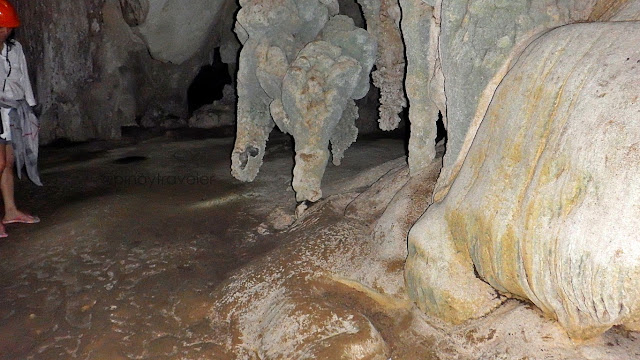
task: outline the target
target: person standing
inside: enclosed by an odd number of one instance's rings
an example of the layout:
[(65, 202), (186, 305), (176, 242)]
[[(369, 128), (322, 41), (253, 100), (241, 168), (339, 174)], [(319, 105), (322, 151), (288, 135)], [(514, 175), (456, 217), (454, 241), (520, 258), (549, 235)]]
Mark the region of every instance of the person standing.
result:
[[(23, 223), (32, 224), (41, 221), (38, 217), (25, 213), (17, 208), (14, 196), (14, 165), (18, 157), (18, 173), (20, 177), (22, 166), (26, 165), (28, 175), (34, 183), (41, 185), (37, 169), (37, 136), (38, 122), (31, 109), (36, 103), (29, 77), (27, 71), (26, 59), (20, 43), (14, 39), (14, 30), (21, 24), (14, 7), (7, 0), (0, 0), (0, 42), (2, 46), (0, 50), (0, 116), (1, 120), (0, 139), (0, 190), (3, 200), (5, 213), (0, 226), (0, 237), (8, 237), (4, 225), (15, 223)], [(32, 148), (35, 137), (35, 150)], [(36, 162), (33, 161), (34, 151)]]

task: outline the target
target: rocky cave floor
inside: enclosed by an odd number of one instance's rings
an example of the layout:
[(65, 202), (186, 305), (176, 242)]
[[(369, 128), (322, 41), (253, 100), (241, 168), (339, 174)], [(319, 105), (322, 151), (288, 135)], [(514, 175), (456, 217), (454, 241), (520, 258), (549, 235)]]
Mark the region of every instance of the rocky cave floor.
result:
[[(294, 194), (290, 186), (293, 154), (290, 138), (275, 134), (268, 144), (265, 162), (255, 183), (242, 183), (232, 178), (229, 169), (233, 137), (212, 137), (209, 132), (170, 131), (157, 136), (133, 134), (118, 142), (94, 142), (42, 147), (40, 168), (45, 187), (36, 187), (26, 180), (17, 183), (17, 195), (20, 207), (40, 216), (43, 222), (33, 225), (8, 225), (9, 238), (0, 239), (0, 359), (226, 359), (219, 340), (214, 337), (209, 318), (213, 290), (237, 270), (281, 246), (292, 237), (279, 236), (278, 228), (286, 227), (295, 211)], [(638, 335), (615, 329), (593, 344), (570, 345), (553, 323), (543, 319), (532, 307), (512, 300), (490, 317), (464, 327), (449, 327), (422, 319), (413, 308), (400, 313), (383, 309), (369, 297), (337, 288), (326, 290), (345, 306), (367, 314), (389, 345), (392, 359), (552, 359), (573, 358), (611, 359), (640, 358)], [(405, 156), (405, 142), (398, 138), (362, 138), (347, 151), (341, 167), (329, 165), (323, 183), (324, 196), (363, 191), (380, 173), (362, 177), (363, 171)], [(524, 346), (532, 347), (527, 356), (498, 356), (489, 349)], [(512, 340), (494, 341), (500, 334)]]
[[(24, 179), (16, 183), (18, 206), (41, 217), (41, 223), (33, 225), (7, 225), (9, 237), (0, 240), (0, 359), (217, 359), (206, 316), (210, 308), (209, 293), (234, 270), (278, 246), (278, 237), (262, 222), (275, 210), (286, 223), (288, 214), (294, 214), (296, 202), (289, 180), (293, 163), (292, 141), (286, 136), (274, 134), (269, 142), (265, 162), (257, 179), (252, 183), (241, 183), (230, 176), (230, 154), (233, 144), (233, 137), (211, 138), (213, 134), (200, 131), (169, 131), (159, 136), (133, 134), (118, 142), (94, 142), (42, 147), (40, 153), (40, 171), (45, 186), (40, 188)], [(404, 155), (404, 144), (400, 139), (364, 139), (348, 152), (340, 167), (329, 165), (323, 186), (326, 196), (342, 191), (342, 180), (356, 175), (367, 168)]]

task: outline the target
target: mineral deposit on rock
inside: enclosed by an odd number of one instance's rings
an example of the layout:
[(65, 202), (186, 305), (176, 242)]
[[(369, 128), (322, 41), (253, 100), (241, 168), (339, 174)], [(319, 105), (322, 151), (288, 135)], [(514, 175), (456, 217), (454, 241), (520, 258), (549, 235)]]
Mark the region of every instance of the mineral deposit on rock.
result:
[(640, 226), (640, 192), (632, 185), (639, 181), (640, 103), (638, 96), (640, 60), (640, 22), (620, 22), (571, 25), (558, 28), (537, 39), (526, 50), (499, 86), (458, 176), (443, 201), (432, 206), (410, 232), (406, 274), (410, 295), (424, 311), (448, 321), (459, 322), (484, 315), (502, 302), (499, 293), (531, 301), (550, 317), (556, 318), (573, 338), (591, 338), (618, 324), (637, 331), (640, 317), (640, 256), (637, 230)]

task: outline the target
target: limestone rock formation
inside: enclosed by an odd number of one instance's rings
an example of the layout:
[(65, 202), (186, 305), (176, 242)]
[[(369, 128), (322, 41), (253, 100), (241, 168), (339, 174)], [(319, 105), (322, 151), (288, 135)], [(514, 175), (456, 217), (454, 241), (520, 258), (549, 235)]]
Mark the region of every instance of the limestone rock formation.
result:
[(526, 46), (537, 36), (555, 27), (578, 22), (616, 20), (637, 20), (637, 1), (599, 0), (548, 0), (532, 2), (525, 0), (492, 3), (464, 0), (444, 0), (435, 2), (435, 12), (440, 12), (440, 32), (431, 39), (438, 42), (439, 57), (446, 84), (446, 115), (448, 135), (447, 154), (445, 155), (443, 173), (439, 180), (436, 192), (436, 198), (442, 197), (455, 177), (470, 145), (468, 133), (474, 133), (486, 110), (496, 88), (513, 62)]
[[(361, 358), (388, 359), (388, 347), (369, 318), (328, 298), (324, 291), (337, 283), (334, 278), (348, 273), (351, 266), (365, 262), (367, 249), (361, 247), (345, 248), (345, 242), (361, 242), (363, 227), (356, 223), (326, 223), (330, 219), (337, 219), (338, 212), (325, 204), (320, 204), (313, 215), (308, 213), (308, 220), (296, 225), (290, 230), (297, 240), (290, 246), (278, 249), (260, 260), (238, 271), (225, 286), (216, 290), (215, 302), (210, 315), (212, 326), (226, 345), (227, 358), (335, 358), (328, 354), (344, 354), (343, 358), (352, 359)], [(300, 227), (304, 228), (306, 236), (301, 237)]]
[[(237, 77), (238, 87), (237, 126), (236, 143), (232, 156), (232, 175), (242, 181), (254, 181), (261, 165), (268, 137), (275, 124), (271, 118), (270, 111), (277, 118), (286, 118), (280, 102), (271, 103), (280, 96), (281, 82), (290, 62), (294, 59), (296, 53), (307, 43), (303, 39), (309, 41), (315, 38), (328, 19), (328, 9), (317, 1), (311, 1), (297, 4), (304, 7), (305, 11), (312, 15), (306, 19), (299, 15), (296, 2), (291, 1), (242, 1), (236, 20), (235, 31), (243, 46), (241, 51)], [(271, 92), (271, 98), (266, 91)]]
[(573, 338), (591, 338), (618, 324), (637, 331), (640, 317), (640, 257), (637, 230), (640, 226), (640, 193), (632, 185), (640, 179), (639, 160), (640, 126), (637, 120), (640, 113), (639, 88), (640, 51), (636, 45), (640, 40), (640, 22), (573, 24), (558, 28), (535, 40), (520, 57), (501, 83), (480, 126), (461, 170), (444, 200), (431, 206), (410, 233), (406, 275), (410, 295), (425, 312), (449, 321), (459, 322), (484, 315), (503, 301), (498, 293), (531, 301), (550, 317), (556, 318)]
[(444, 91), (444, 78), (439, 56), (440, 8), (435, 8), (420, 0), (400, 0), (403, 13), (401, 25), (404, 42), (408, 44), (423, 44), (423, 46), (406, 46), (407, 67), (404, 87), (410, 102), (409, 113), (411, 134), (409, 142), (409, 165), (412, 173), (417, 173), (425, 169), (436, 156), (435, 141), (437, 134), (436, 122), (439, 114), (443, 117), (443, 123), (446, 124), (446, 101)]
[(215, 102), (212, 104), (203, 106), (194, 112), (192, 116), (188, 121), (188, 126), (192, 128), (213, 129), (227, 127), (233, 127), (235, 123), (234, 110), (228, 105), (222, 104)]
[(404, 76), (405, 72), (404, 49), (400, 27), (401, 11), (397, 0), (359, 0), (366, 21), (368, 29), (378, 40), (379, 48), (376, 63), (376, 69), (372, 74), (373, 83), (380, 89), (381, 94), (378, 120), (380, 129), (387, 131), (396, 129), (401, 121), (400, 114), (406, 105), (406, 101), (404, 93)]
[(374, 62), (376, 51), (376, 42), (368, 32), (355, 26), (353, 20), (343, 15), (335, 15), (338, 10), (337, 2), (315, 0), (302, 2), (287, 1), (283, 2), (243, 2), (237, 18), (236, 30), (244, 45), (241, 53), (238, 77), (238, 126), (236, 142), (232, 156), (232, 175), (243, 181), (252, 181), (259, 171), (270, 131), (277, 125), (281, 131), (291, 134), (295, 141), (296, 160), (292, 184), (298, 201), (317, 201), (322, 196), (320, 184), (329, 156), (329, 145), (331, 141), (334, 163), (339, 164), (344, 152), (357, 137), (357, 129), (354, 125), (358, 110), (353, 100), (365, 97), (369, 88), (369, 74)]

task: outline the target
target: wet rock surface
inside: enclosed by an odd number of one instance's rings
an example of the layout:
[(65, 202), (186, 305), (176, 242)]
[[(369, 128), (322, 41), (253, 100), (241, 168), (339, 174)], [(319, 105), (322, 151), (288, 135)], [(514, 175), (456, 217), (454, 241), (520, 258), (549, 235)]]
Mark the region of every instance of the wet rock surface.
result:
[[(211, 292), (240, 266), (262, 256), (281, 243), (274, 227), (286, 227), (291, 220), (286, 215), (294, 213), (295, 203), (289, 175), (293, 164), (290, 154), (292, 145), (288, 137), (274, 136), (265, 157), (270, 166), (250, 186), (234, 180), (228, 172), (233, 138), (195, 139), (193, 134), (174, 131), (167, 136), (146, 138), (138, 143), (95, 142), (59, 148), (49, 147), (41, 149), (43, 189), (19, 181), (17, 191), (20, 205), (44, 219), (39, 225), (8, 225), (9, 238), (0, 241), (0, 358), (12, 359), (224, 359), (220, 342), (207, 318), (211, 305)], [(367, 161), (346, 153), (339, 174), (332, 165), (327, 170), (327, 194), (339, 193), (351, 184), (346, 180), (367, 168), (404, 154), (402, 142), (395, 140), (366, 140), (360, 145)], [(380, 174), (369, 177), (373, 182)]]

